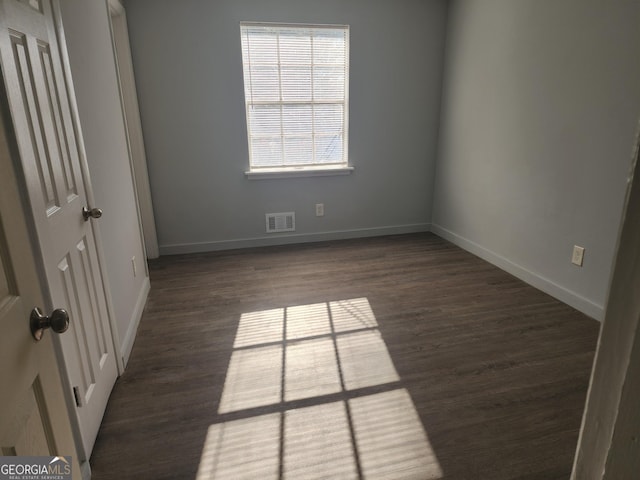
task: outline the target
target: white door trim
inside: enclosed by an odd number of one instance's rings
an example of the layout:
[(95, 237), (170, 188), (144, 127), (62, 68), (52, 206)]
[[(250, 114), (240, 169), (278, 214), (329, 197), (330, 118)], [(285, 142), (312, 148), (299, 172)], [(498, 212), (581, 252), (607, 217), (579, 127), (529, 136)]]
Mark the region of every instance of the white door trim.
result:
[(127, 27), (125, 9), (119, 0), (106, 0), (113, 51), (124, 125), (132, 177), (134, 181), (134, 190), (137, 206), (139, 224), (147, 258), (155, 258), (159, 257), (159, 252), (147, 163), (136, 88)]
[(640, 412), (637, 407), (640, 394), (640, 303), (638, 292), (640, 285), (640, 221), (640, 131), (639, 127), (628, 179), (628, 184), (614, 265), (605, 317), (601, 329), (576, 451), (571, 479), (608, 480), (627, 478), (637, 478), (639, 462), (638, 458), (639, 447), (637, 433), (640, 429)]

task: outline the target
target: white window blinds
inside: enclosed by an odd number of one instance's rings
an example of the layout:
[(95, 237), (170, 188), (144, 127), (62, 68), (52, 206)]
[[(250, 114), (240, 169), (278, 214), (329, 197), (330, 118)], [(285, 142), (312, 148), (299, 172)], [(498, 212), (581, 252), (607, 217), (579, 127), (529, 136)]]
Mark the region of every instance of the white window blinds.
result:
[(248, 137), (251, 171), (293, 167), (299, 168), (324, 166), (337, 167), (347, 166), (348, 134), (349, 31), (347, 26), (278, 25), (246, 23), (242, 22), (241, 33)]

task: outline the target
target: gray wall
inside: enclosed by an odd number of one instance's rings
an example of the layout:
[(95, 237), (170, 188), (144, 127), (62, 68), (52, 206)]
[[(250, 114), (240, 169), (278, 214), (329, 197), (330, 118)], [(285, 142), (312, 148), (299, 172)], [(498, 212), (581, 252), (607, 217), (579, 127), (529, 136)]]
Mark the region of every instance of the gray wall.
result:
[[(533, 0), (454, 0), (449, 7), (443, 102), (433, 217), (435, 231), (599, 319), (606, 299), (637, 119), (640, 113), (640, 3), (635, 0), (592, 1), (576, 0), (547, 1)], [(574, 267), (569, 261), (574, 243), (586, 248), (583, 268)]]
[[(126, 7), (161, 254), (263, 244), (429, 229), (439, 113), (446, 6), (445, 0), (271, 0), (127, 0)], [(248, 162), (239, 25), (240, 20), (351, 25), (350, 114), (350, 160), (356, 171), (349, 176), (272, 180), (247, 180), (244, 175)], [(296, 211), (297, 237), (265, 236), (265, 212)], [(315, 218), (314, 203), (325, 203), (325, 217)]]
[[(124, 356), (128, 357), (135, 335), (135, 331), (148, 290), (148, 280), (141, 234), (138, 221), (136, 202), (129, 160), (106, 5), (103, 0), (63, 0), (61, 4), (69, 56), (88, 162), (96, 205), (104, 210), (103, 217), (98, 222), (114, 312), (117, 323), (120, 346)], [(131, 259), (135, 256), (137, 264), (137, 276), (134, 277)]]

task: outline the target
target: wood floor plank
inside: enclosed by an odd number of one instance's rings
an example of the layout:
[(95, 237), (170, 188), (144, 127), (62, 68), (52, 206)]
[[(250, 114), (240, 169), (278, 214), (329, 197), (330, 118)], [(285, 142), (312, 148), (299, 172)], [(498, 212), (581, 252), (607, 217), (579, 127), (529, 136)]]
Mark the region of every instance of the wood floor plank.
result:
[(599, 327), (599, 323), (431, 233), (165, 257), (150, 262), (152, 288), (128, 366), (113, 390), (91, 460), (93, 479), (300, 478), (564, 479), (569, 478)]

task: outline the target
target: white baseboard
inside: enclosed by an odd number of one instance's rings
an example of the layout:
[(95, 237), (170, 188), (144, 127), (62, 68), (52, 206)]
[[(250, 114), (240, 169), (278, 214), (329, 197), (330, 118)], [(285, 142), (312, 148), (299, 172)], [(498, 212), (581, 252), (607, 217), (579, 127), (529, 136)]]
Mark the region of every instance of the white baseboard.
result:
[(380, 236), (422, 232), (428, 232), (432, 226), (428, 223), (416, 224), (336, 231), (323, 232), (307, 234), (286, 234), (282, 235), (274, 234), (273, 236), (231, 240), (165, 245), (160, 245), (160, 255), (172, 255), (243, 248), (316, 242), (334, 240)]
[(582, 296), (542, 276), (523, 267), (500, 255), (493, 252), (478, 244), (459, 235), (436, 224), (431, 224), (431, 231), (437, 235), (466, 250), (496, 266), (544, 292), (597, 320), (602, 321), (604, 317), (604, 306), (597, 304)]
[(137, 330), (139, 325), (146, 302), (150, 289), (150, 282), (148, 276), (144, 280), (130, 320), (128, 329), (121, 343), (121, 353), (123, 357), (124, 368), (127, 365), (135, 339)]
[[(513, 275), (531, 285), (599, 321), (604, 319), (604, 307), (538, 274), (523, 267), (500, 255), (437, 224), (422, 223), (416, 224), (314, 233), (310, 234), (290, 234), (230, 240), (192, 243), (160, 245), (160, 255), (169, 255), (195, 253), (243, 248), (316, 242), (334, 240), (369, 237), (430, 231)], [(128, 345), (126, 340), (136, 332), (130, 327), (122, 347), (123, 354), (127, 360), (132, 344)]]

